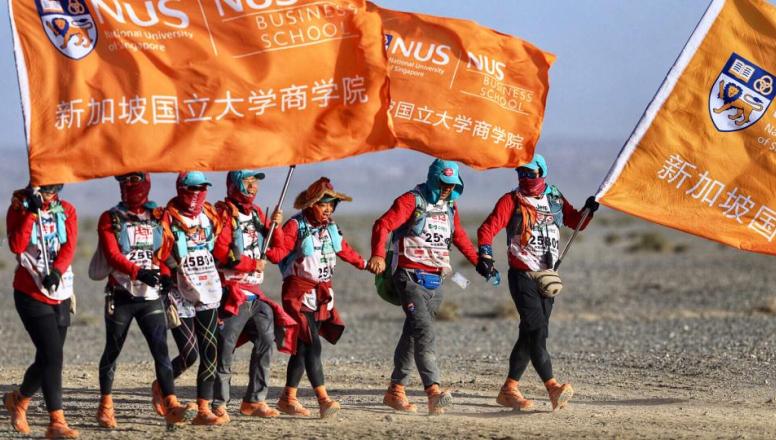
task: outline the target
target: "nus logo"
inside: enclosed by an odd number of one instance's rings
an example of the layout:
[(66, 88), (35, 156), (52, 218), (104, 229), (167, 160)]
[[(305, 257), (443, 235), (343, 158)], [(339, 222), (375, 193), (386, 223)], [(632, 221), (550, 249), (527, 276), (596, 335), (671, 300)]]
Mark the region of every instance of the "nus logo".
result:
[(451, 58), (452, 49), (450, 46), (405, 39), (399, 36), (387, 34), (385, 37), (386, 48), (389, 54), (402, 56), (406, 58), (411, 58), (422, 63), (430, 62), (437, 65), (449, 65)]
[[(150, 27), (161, 24), (180, 29), (188, 28), (190, 22), (188, 14), (174, 7), (181, 4), (181, 0), (146, 0), (142, 2), (135, 0), (90, 0), (96, 16), (100, 23), (104, 23), (108, 16), (119, 23), (124, 24), (130, 22), (141, 27)], [(137, 6), (141, 2), (144, 6)]]
[(499, 81), (503, 81), (505, 77), (504, 70), (506, 66), (505, 63), (492, 59), (485, 55), (479, 55), (471, 52), (467, 52), (469, 60), (468, 59), (467, 68), (471, 70), (473, 65), (475, 70), (488, 74), (494, 77)]

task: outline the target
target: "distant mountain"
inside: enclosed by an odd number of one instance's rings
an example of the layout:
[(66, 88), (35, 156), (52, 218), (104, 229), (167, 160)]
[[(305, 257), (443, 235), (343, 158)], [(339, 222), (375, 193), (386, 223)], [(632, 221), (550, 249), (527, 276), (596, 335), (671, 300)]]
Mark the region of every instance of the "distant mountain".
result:
[[(294, 176), (285, 205), (288, 212), (296, 195), (319, 176), (329, 176), (337, 189), (352, 196), (355, 203), (341, 207), (342, 211), (354, 213), (370, 213), (385, 210), (396, 196), (424, 180), (431, 157), (408, 150), (395, 150), (336, 161), (299, 167)], [(549, 162), (549, 180), (558, 186), (573, 204), (581, 205), (586, 197), (596, 191), (620, 149), (621, 141), (603, 140), (599, 141), (545, 140), (539, 148)], [(504, 169), (481, 172), (463, 166), (462, 174), (465, 184), (465, 192), (460, 202), (461, 209), (482, 212), (490, 210), (495, 202), (503, 193), (516, 186), (516, 176), (513, 170)], [(81, 216), (95, 216), (118, 201), (117, 185), (113, 179), (108, 178), (65, 186), (64, 197), (75, 204)], [(13, 190), (25, 186), (28, 181), (27, 155), (25, 150), (2, 148), (0, 152), (5, 160), (0, 161), (0, 212), (5, 213)], [(283, 167), (267, 170), (267, 178), (263, 183), (258, 201), (261, 206), (273, 205), (277, 200), (286, 172)], [(163, 204), (174, 195), (174, 174), (153, 175), (152, 198)], [(214, 184), (209, 200), (214, 201), (223, 196), (225, 191), (225, 173), (208, 173)]]

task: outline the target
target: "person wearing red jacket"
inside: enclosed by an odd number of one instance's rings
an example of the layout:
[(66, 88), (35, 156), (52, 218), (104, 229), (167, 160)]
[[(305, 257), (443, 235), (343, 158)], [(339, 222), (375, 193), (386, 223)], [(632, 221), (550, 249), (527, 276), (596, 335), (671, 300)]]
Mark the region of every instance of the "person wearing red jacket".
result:
[(427, 181), (397, 198), (390, 209), (375, 221), (372, 232), (372, 255), (369, 262), (370, 271), (381, 274), (386, 268), (386, 254), (385, 245), (389, 235), (393, 232), (391, 241), (393, 282), (406, 317), (402, 333), (394, 354), (394, 367), (390, 385), (384, 397), (383, 403), (398, 411), (415, 413), (417, 409), (407, 398), (404, 388), (410, 376), (414, 359), (428, 398), (429, 415), (440, 415), (452, 402), (452, 396), (448, 391), (440, 389), (440, 375), (436, 360), (433, 322), (444, 297), (442, 287), (443, 278), (452, 273), (450, 250), (454, 244), (474, 266), (477, 262), (477, 252), (462, 225), (455, 201), (462, 193), (464, 188), (457, 163), (436, 159), (429, 168)]
[[(173, 371), (167, 348), (167, 325), (161, 294), (159, 263), (154, 254), (161, 247), (162, 235), (161, 219), (163, 210), (148, 199), (151, 186), (151, 178), (149, 173), (131, 173), (116, 177), (121, 191), (121, 202), (100, 216), (98, 226), (99, 243), (96, 256), (90, 268), (90, 277), (97, 280), (107, 279), (105, 312), (106, 342), (99, 366), (99, 376), (101, 399), (97, 414), (97, 422), (102, 428), (115, 429), (117, 425), (111, 392), (118, 359), (133, 319), (137, 321), (154, 359), (156, 378), (152, 385), (152, 401), (155, 411), (166, 419), (168, 426), (191, 420), (196, 411), (179, 403), (174, 392)], [(94, 261), (104, 261), (106, 267), (92, 274)]]
[(30, 187), (15, 192), (7, 216), (7, 231), (10, 250), (16, 254), (18, 263), (13, 282), (15, 306), (23, 324), (36, 348), (35, 362), (29, 366), (19, 389), (4, 395), (4, 406), (9, 411), (13, 429), (22, 434), (30, 434), (30, 428), (26, 418), (27, 409), (34, 394), (41, 389), (50, 418), (50, 423), (46, 432), (46, 438), (77, 438), (80, 433), (66, 424), (62, 407), (62, 383), (63, 349), (70, 320), (70, 311), (73, 299), (73, 274), (71, 266), (77, 243), (77, 219), (75, 207), (58, 197), (62, 188), (62, 184), (41, 186), (38, 193)]
[(322, 177), (295, 198), (294, 208), (302, 211), (285, 223), (282, 229), (283, 240), (278, 247), (269, 250), (267, 256), (272, 263), (279, 263), (283, 276), (282, 299), (284, 309), (299, 324), (297, 348), (288, 363), (286, 385), (278, 403), (278, 408), (281, 412), (292, 415), (310, 416), (310, 412), (297, 399), (297, 389), (305, 370), (318, 399), (320, 418), (334, 417), (340, 409), (340, 404), (329, 397), (324, 384), (324, 377), (321, 359), (321, 337), (335, 345), (344, 331), (344, 324), (335, 305), (332, 282), (337, 256), (361, 270), (366, 269), (366, 261), (346, 242), (332, 216), (339, 202), (353, 200), (346, 195), (336, 192), (328, 178)]
[(210, 407), (214, 396), (214, 387), (216, 372), (218, 320), (217, 313), (222, 297), (222, 286), (214, 259), (211, 253), (221, 229), (220, 219), (214, 207), (206, 201), (208, 187), (212, 185), (201, 171), (179, 173), (176, 183), (177, 196), (168, 203), (162, 217), (163, 237), (162, 244), (156, 254), (160, 267), (161, 278), (167, 279), (173, 275), (172, 286), (168, 297), (177, 317), (172, 333), (180, 354), (172, 361), (174, 377), (178, 377), (199, 358), (199, 366), (197, 374), (197, 414), (191, 422), (195, 425), (221, 426), (229, 422), (228, 415), (216, 416)]
[[(264, 212), (254, 204), (259, 187), (259, 181), (265, 178), (264, 173), (252, 170), (238, 170), (227, 173), (227, 197), (216, 205), (223, 227), (212, 252), (218, 264), (224, 291), (220, 312), (222, 322), (218, 336), (218, 354), (213, 411), (215, 415), (227, 414), (226, 407), (230, 400), (232, 355), (242, 336), (250, 340), (253, 345), (249, 367), (249, 381), (240, 406), (240, 413), (246, 416), (277, 417), (280, 413), (267, 405), (266, 400), (269, 386), (272, 346), (276, 341), (280, 350), (291, 353), (296, 340), (296, 323), (283, 311), (281, 306), (268, 298), (262, 290), (261, 285), (264, 279), (265, 262), (261, 255), (269, 230)], [(275, 247), (284, 240), (282, 230), (275, 229), (270, 241)], [(276, 225), (282, 224), (282, 211), (278, 209), (272, 216), (272, 222)]]
[[(550, 315), (554, 304), (553, 293), (542, 292), (537, 280), (544, 276), (554, 276), (555, 263), (559, 260), (560, 230), (562, 226), (576, 228), (583, 216), (583, 210), (578, 211), (565, 199), (557, 188), (546, 183), (547, 169), (546, 160), (538, 153), (529, 164), (517, 168), (519, 183), (518, 189), (508, 192), (500, 198), (494, 209), (478, 230), (479, 258), (477, 271), (486, 277), (495, 273), (492, 246), (493, 239), (502, 229), (507, 228), (509, 270), (508, 274), (509, 288), (520, 317), (518, 339), (511, 353), (507, 378), (497, 397), (497, 404), (511, 408), (525, 410), (533, 407), (533, 402), (523, 396), (517, 386), (530, 361), (544, 383), (549, 395), (553, 410), (564, 408), (573, 395), (573, 387), (569, 384), (559, 384), (553, 375), (550, 355), (546, 347)], [(584, 207), (593, 214), (598, 208), (598, 203), (590, 196)], [(580, 226), (584, 230), (590, 218)]]

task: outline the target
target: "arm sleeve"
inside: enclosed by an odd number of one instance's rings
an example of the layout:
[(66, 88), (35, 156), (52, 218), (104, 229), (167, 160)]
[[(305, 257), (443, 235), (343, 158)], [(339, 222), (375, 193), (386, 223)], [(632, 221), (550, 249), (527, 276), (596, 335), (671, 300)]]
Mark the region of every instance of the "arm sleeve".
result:
[(477, 265), (478, 258), (478, 254), (473, 245), (469, 237), (460, 221), (460, 217), (457, 209), (454, 210), (454, 229), (453, 242), (455, 245), (473, 265)]
[[(562, 200), (563, 220), (564, 225), (570, 228), (575, 229), (582, 217), (582, 213), (584, 209), (580, 210), (576, 210), (563, 196)], [(583, 224), (581, 225), (580, 230), (585, 230), (587, 226), (588, 226), (592, 219), (593, 215), (591, 213), (587, 218)]]
[(347, 241), (343, 237), (342, 244), (342, 249), (337, 255), (345, 261), (357, 268), (361, 270), (365, 269), (366, 265), (366, 261), (356, 250), (351, 247)]
[(279, 240), (280, 242), (276, 244), (275, 238), (272, 240), (273, 246), (267, 250), (267, 255), (268, 260), (275, 264), (279, 263), (281, 261), (293, 251), (296, 246), (296, 239), (298, 232), (297, 220), (291, 219), (286, 222), (281, 229), (282, 236)]
[(479, 246), (488, 245), (492, 245), (494, 238), (508, 223), (515, 209), (514, 200), (511, 193), (507, 193), (500, 198), (496, 204), (493, 210), (479, 228), (477, 233)]
[(6, 223), (9, 246), (10, 250), (16, 254), (21, 254), (26, 250), (29, 244), (33, 230), (33, 226), (37, 220), (37, 216), (25, 209), (19, 204), (11, 207), (7, 212)]
[(213, 250), (213, 256), (217, 263), (222, 266), (227, 266), (230, 262), (228, 261), (233, 239), (232, 234), (231, 221), (227, 210), (220, 210), (219, 215), (220, 215), (222, 224), (224, 225), (217, 238)]
[(119, 271), (130, 275), (134, 281), (140, 268), (135, 264), (129, 261), (122, 253), (115, 233), (110, 212), (105, 212), (99, 217), (98, 228), (98, 245), (103, 253), (109, 265)]
[(415, 210), (415, 197), (412, 193), (408, 192), (397, 198), (389, 210), (384, 213), (380, 218), (375, 221), (372, 232), (371, 248), (372, 256), (386, 257), (385, 244), (389, 234), (397, 229), (410, 220)]
[(63, 201), (62, 204), (65, 210), (66, 217), (66, 224), (67, 242), (62, 245), (56, 258), (52, 265), (56, 269), (63, 274), (72, 263), (77, 245), (78, 233), (78, 227), (76, 209), (70, 204)]

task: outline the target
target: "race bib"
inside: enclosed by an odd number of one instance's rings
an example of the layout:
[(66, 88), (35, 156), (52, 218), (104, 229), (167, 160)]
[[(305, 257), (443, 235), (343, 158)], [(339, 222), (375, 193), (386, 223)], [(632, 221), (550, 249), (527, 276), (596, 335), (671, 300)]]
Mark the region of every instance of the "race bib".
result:
[(221, 284), (212, 254), (206, 249), (200, 249), (198, 250), (191, 250), (186, 257), (182, 259), (177, 274), (178, 288), (182, 296), (193, 303), (211, 304), (220, 302), (222, 294), (222, 288)]

